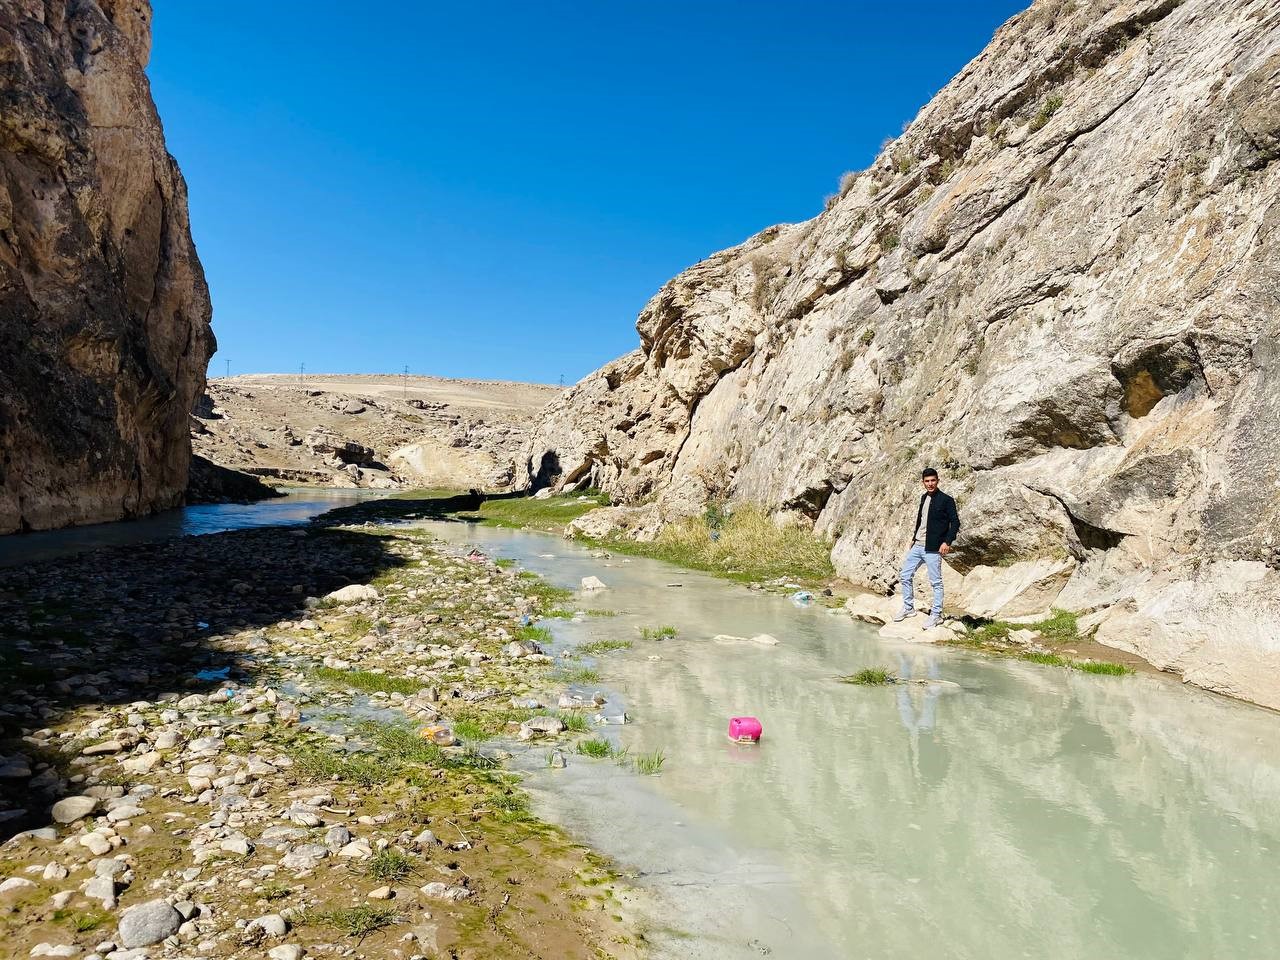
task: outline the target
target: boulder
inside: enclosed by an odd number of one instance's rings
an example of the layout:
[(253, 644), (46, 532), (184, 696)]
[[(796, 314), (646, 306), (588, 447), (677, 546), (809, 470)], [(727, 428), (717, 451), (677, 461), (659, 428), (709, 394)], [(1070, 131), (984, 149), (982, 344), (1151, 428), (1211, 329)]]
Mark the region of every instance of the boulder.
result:
[(119, 924), (119, 940), (122, 946), (128, 949), (150, 946), (176, 933), (183, 922), (181, 914), (165, 900), (155, 900), (129, 908), (122, 914)]

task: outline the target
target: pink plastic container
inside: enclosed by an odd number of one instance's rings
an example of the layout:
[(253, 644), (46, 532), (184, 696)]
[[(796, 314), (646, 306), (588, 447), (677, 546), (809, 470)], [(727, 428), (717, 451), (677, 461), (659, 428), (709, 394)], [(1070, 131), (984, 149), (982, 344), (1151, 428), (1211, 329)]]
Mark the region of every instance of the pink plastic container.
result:
[(728, 735), (731, 740), (738, 742), (757, 742), (762, 734), (762, 725), (756, 717), (732, 717), (729, 722)]

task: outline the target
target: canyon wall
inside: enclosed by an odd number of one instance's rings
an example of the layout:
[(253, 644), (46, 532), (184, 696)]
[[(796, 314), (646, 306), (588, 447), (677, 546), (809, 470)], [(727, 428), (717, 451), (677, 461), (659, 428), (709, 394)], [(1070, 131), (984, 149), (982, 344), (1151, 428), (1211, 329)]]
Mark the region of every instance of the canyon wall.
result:
[(1042, 0), (1009, 22), (866, 171), (846, 175), (823, 213), (809, 222), (772, 227), (674, 277), (637, 319), (640, 348), (595, 372), (551, 405), (527, 452), (527, 482), (531, 487), (597, 485), (632, 507), (607, 516), (648, 536), (663, 521), (714, 500), (758, 502), (830, 539), (837, 571), (854, 581), (887, 593), (908, 539), (922, 466), (935, 466), (959, 502), (964, 527), (947, 572), (951, 611), (992, 618), (1034, 617), (1055, 606), (1073, 610), (1096, 637), (1214, 690), (1280, 707), (1280, 162), (1280, 8), (1267, 0)]
[(151, 8), (145, 0), (0, 0), (0, 533), (129, 517), (181, 504), (190, 456), (188, 417), (215, 345), (207, 286), (189, 232), (185, 183), (168, 151), (144, 70), (149, 57)]

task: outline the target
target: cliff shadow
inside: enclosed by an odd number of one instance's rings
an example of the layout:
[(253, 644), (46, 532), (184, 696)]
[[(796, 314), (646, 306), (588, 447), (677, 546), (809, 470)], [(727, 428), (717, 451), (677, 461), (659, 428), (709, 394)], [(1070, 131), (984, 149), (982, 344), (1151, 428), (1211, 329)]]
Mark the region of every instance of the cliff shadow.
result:
[(400, 496), (384, 499), (363, 501), (331, 510), (316, 519), (315, 524), (326, 526), (357, 526), (364, 523), (383, 524), (421, 520), (461, 521), (459, 514), (474, 513), (487, 501), (518, 499), (528, 496), (527, 492), (517, 491), (498, 493), (484, 493), (473, 489), (466, 493), (442, 497), (434, 496)]
[[(66, 784), (66, 777), (86, 773), (92, 764), (66, 766), (65, 742), (32, 735), (45, 728), (57, 728), (73, 709), (159, 700), (215, 691), (224, 678), (237, 684), (254, 684), (259, 669), (252, 651), (221, 649), (220, 638), (305, 618), (306, 600), (354, 583), (363, 583), (404, 564), (383, 532), (359, 532), (314, 526), (258, 528), (103, 549), (0, 571), (0, 841), (21, 830), (48, 825), (50, 806), (64, 795), (82, 791), (84, 782)], [(41, 741), (57, 743), (65, 750), (56, 752), (40, 746)], [(83, 747), (107, 738), (85, 734)]]

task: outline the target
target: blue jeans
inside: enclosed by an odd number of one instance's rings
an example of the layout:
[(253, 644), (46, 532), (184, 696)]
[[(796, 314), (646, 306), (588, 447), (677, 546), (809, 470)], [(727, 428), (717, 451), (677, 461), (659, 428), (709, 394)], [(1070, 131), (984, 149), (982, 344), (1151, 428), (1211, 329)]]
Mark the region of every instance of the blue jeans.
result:
[(903, 601), (903, 609), (909, 611), (914, 610), (914, 598), (913, 579), (921, 564), (926, 566), (933, 592), (933, 603), (930, 615), (936, 618), (941, 616), (943, 605), (942, 557), (938, 552), (926, 553), (923, 545), (914, 544), (906, 555), (900, 573)]

